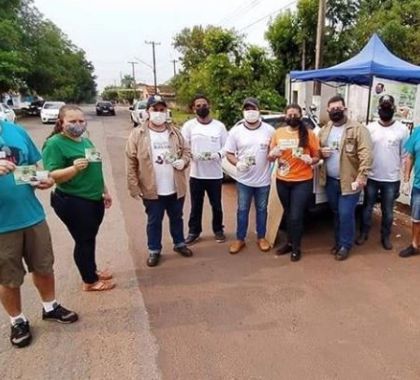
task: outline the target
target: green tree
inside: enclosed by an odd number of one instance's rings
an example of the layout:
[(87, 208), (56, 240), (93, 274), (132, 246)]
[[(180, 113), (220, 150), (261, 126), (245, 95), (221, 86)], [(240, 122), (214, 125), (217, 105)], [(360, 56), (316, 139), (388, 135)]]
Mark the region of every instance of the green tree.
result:
[(0, 9), (0, 92), (11, 90), (23, 90), (33, 92), (46, 97), (55, 97), (65, 101), (80, 102), (92, 100), (96, 94), (96, 87), (93, 64), (86, 59), (85, 53), (74, 45), (55, 24), (44, 18), (33, 4), (33, 0), (10, 0), (1, 2)]
[(205, 29), (197, 26), (191, 29), (184, 29), (174, 40), (174, 45), (182, 55), (183, 70), (172, 80), (172, 84), (177, 90), (177, 101), (187, 106), (196, 93), (204, 93), (209, 97), (212, 103), (212, 108), (218, 118), (222, 120), (228, 127), (233, 125), (241, 116), (241, 103), (246, 96), (254, 96), (260, 98), (262, 108), (277, 110), (284, 106), (284, 100), (279, 95), (276, 89), (278, 66), (267, 54), (263, 49), (256, 46), (245, 46), (242, 36), (233, 31), (211, 26)]
[(383, 1), (361, 0), (360, 9), (357, 20), (357, 24), (354, 29), (353, 34), (359, 48), (364, 45), (373, 33), (378, 33), (383, 41), (392, 52), (403, 59), (407, 60), (413, 64), (420, 65), (420, 0), (391, 0)]
[(12, 88), (17, 88), (22, 84), (21, 77), (28, 69), (23, 48), (23, 35), (18, 18), (18, 14), (21, 3), (19, 0), (12, 0), (8, 1), (2, 1), (0, 8), (0, 93), (4, 92)]

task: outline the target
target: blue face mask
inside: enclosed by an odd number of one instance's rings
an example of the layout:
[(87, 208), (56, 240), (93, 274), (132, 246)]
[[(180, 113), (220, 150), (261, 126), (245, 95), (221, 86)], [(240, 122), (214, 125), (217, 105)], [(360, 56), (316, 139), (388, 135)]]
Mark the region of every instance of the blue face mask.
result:
[(80, 137), (86, 130), (87, 123), (68, 123), (70, 124), (66, 124), (64, 127), (65, 132), (70, 136), (76, 138)]

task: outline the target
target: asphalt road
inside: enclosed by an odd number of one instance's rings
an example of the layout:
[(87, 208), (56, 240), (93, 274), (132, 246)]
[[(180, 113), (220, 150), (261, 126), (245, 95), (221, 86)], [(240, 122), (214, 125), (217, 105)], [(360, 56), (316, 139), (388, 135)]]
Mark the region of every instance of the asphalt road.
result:
[[(23, 290), (26, 313), (34, 326), (35, 341), (29, 348), (18, 351), (10, 347), (8, 317), (0, 313), (0, 379), (118, 379), (355, 379), (420, 379), (420, 365), (417, 359), (420, 343), (419, 257), (401, 260), (396, 253), (409, 242), (408, 219), (398, 213), (393, 234), (395, 251), (386, 252), (379, 246), (378, 225), (366, 245), (354, 249), (349, 260), (337, 263), (329, 253), (332, 241), (331, 216), (327, 213), (310, 216), (306, 227), (302, 261), (293, 264), (287, 256), (276, 258), (272, 252), (261, 254), (255, 244), (255, 225), (251, 222), (247, 248), (235, 257), (227, 254), (229, 242), (217, 245), (211, 233), (209, 207), (207, 202), (202, 240), (193, 246), (194, 258), (184, 258), (173, 253), (165, 220), (164, 259), (159, 267), (149, 268), (144, 264), (147, 256), (145, 229), (146, 220), (142, 205), (127, 195), (124, 162), (124, 145), (131, 128), (127, 110), (119, 110), (116, 117), (96, 117), (88, 108), (90, 135), (104, 156), (107, 182), (114, 196), (114, 206), (108, 211), (98, 239), (98, 261), (115, 272), (118, 288), (108, 294), (87, 294), (80, 291), (80, 281), (71, 257), (72, 245), (67, 233), (48, 205), (48, 194), (42, 194), (54, 240), (59, 300), (80, 312), (81, 321), (71, 327), (44, 323), (40, 317), (40, 304), (28, 278)], [(234, 239), (236, 198), (233, 184), (225, 184), (223, 194), (227, 240)], [(35, 119), (26, 119), (22, 122), (40, 145), (50, 129)], [(187, 201), (185, 209), (187, 219), (190, 208)]]

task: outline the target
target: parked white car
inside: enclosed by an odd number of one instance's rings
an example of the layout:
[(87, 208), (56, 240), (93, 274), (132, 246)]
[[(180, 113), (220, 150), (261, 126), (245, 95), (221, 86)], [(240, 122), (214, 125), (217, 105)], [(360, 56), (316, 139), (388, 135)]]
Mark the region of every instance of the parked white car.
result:
[(146, 111), (147, 101), (145, 100), (143, 101), (137, 101), (133, 106), (129, 108), (131, 112), (130, 116), (134, 126), (137, 126), (141, 124), (147, 119), (147, 115)]
[(5, 121), (13, 122), (14, 123), (16, 119), (16, 115), (14, 111), (8, 106), (2, 103), (0, 103), (0, 120)]
[(59, 109), (65, 104), (64, 102), (54, 101), (46, 101), (42, 107), (41, 110), (40, 114), (41, 120), (43, 124), (51, 123), (55, 123), (58, 117)]

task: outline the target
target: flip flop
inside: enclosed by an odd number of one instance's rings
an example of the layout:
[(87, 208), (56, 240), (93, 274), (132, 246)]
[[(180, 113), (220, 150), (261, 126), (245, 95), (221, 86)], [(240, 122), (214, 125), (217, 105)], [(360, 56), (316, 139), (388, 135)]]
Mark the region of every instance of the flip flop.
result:
[(97, 271), (96, 273), (98, 276), (99, 280), (111, 280), (113, 277), (113, 275), (109, 270), (105, 269), (106, 270)]
[(109, 281), (100, 280), (92, 284), (83, 284), (83, 290), (86, 291), (105, 291), (113, 289), (116, 285), (116, 284), (110, 281)]

